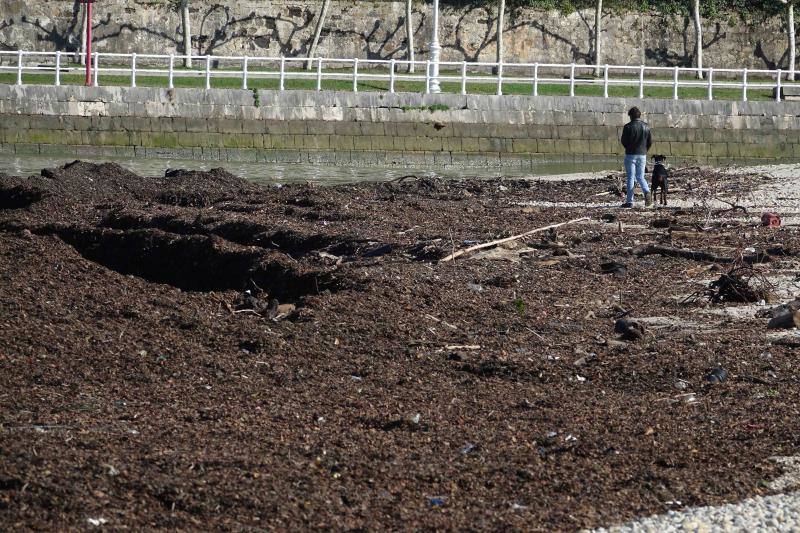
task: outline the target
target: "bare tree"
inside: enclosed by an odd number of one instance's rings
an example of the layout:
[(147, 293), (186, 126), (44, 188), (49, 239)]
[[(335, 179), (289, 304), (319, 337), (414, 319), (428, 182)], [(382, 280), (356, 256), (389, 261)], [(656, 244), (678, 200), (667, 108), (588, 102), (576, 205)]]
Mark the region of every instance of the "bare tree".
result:
[(413, 74), (415, 70), (414, 63), (415, 59), (414, 42), (414, 34), (412, 18), (412, 0), (406, 0), (406, 19), (405, 21), (408, 51), (407, 52), (407, 56), (409, 63), (408, 72)]
[(796, 35), (795, 28), (794, 5), (797, 0), (779, 0), (787, 6), (787, 29), (789, 53), (789, 70), (788, 79), (794, 82), (796, 75)]
[(504, 0), (499, 0), (497, 24), (497, 49), (496, 62), (499, 64), (503, 62), (504, 56), (503, 36), (504, 26), (504, 21), (506, 1)]
[(309, 51), (308, 57), (309, 59), (306, 63), (306, 69), (310, 70), (312, 66), (311, 58), (315, 57), (317, 52), (317, 48), (323, 27), (327, 14), (330, 3), (330, 0), (323, 0), (321, 11), (318, 18), (312, 42)]
[(595, 32), (594, 36), (595, 40), (595, 54), (594, 61), (597, 66), (595, 70), (595, 76), (599, 76), (601, 73), (600, 63), (602, 60), (602, 53), (601, 46), (602, 42), (601, 35), (602, 28), (601, 27), (602, 18), (603, 0), (596, 0), (595, 17)]
[(696, 39), (696, 44), (695, 59), (697, 70), (697, 79), (703, 79), (703, 44), (700, 8), (700, 0), (694, 0), (693, 5), (693, 14)]
[(192, 45), (191, 22), (189, 8), (189, 0), (181, 0), (180, 3), (181, 16), (183, 33), (183, 51), (185, 55), (184, 66), (188, 68), (192, 67)]
[(80, 24), (78, 26), (78, 37), (80, 44), (80, 54), (78, 60), (81, 65), (86, 65), (86, 59), (87, 46), (86, 37), (86, 28), (88, 11), (85, 3), (81, 3), (79, 9)]

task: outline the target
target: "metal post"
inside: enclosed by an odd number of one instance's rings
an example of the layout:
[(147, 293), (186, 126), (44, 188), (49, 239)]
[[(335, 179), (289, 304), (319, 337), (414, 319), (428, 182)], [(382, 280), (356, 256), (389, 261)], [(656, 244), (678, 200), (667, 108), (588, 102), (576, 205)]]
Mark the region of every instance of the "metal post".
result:
[(280, 60), (279, 75), (279, 90), (282, 91), (285, 89), (285, 57), (281, 56)]
[(532, 95), (534, 96), (538, 96), (539, 74), (539, 67), (538, 63), (534, 63), (533, 76), (533, 82)]
[(673, 99), (678, 101), (679, 97), (679, 67), (674, 67), (673, 76)]
[(249, 58), (245, 55), (242, 62), (242, 87), (243, 91), (248, 89), (248, 62)]
[(16, 84), (21, 86), (23, 83), (23, 56), (24, 52), (21, 50), (19, 50), (17, 56), (18, 56), (17, 67), (17, 79)]
[[(90, 58), (92, 57), (92, 10), (93, 0), (85, 0), (86, 8), (86, 33), (85, 37), (86, 47), (86, 66), (85, 85), (88, 86), (92, 84), (92, 67)], [(95, 71), (94, 82), (94, 86), (97, 86), (97, 75)]]
[(467, 62), (462, 60), (461, 69), (461, 95), (467, 95)]
[(643, 99), (644, 97), (644, 84), (645, 70), (645, 66), (641, 64), (640, 68), (639, 85), (639, 99)]
[(61, 52), (57, 50), (55, 61), (55, 86), (61, 86), (61, 75), (60, 71), (61, 65)]
[(604, 99), (609, 97), (609, 65), (606, 64), (604, 67), (604, 74), (603, 79), (604, 87), (603, 91), (604, 95)]
[(747, 103), (748, 99), (748, 70), (746, 67), (743, 71), (742, 88), (742, 101)]
[(169, 60), (168, 89), (174, 89), (174, 61), (175, 59), (174, 54), (170, 54)]
[(205, 86), (206, 90), (211, 89), (211, 56), (207, 55), (205, 59), (206, 59), (205, 64)]
[(317, 82), (316, 86), (318, 91), (322, 91), (323, 68), (323, 60), (320, 56), (317, 61)]
[(570, 97), (574, 97), (575, 95), (575, 63), (572, 63), (570, 67), (570, 84), (569, 89), (570, 93)]
[(427, 95), (431, 93), (432, 84), (431, 73), (431, 61), (429, 58), (426, 62), (426, 87), (425, 91)]
[(136, 60), (137, 56), (135, 52), (131, 56), (131, 87), (134, 88), (136, 87)]
[(713, 101), (713, 68), (709, 68), (708, 71), (707, 81), (708, 95), (708, 99), (709, 101)]
[(389, 83), (389, 92), (394, 94), (395, 90), (395, 76), (396, 60), (391, 58), (389, 68), (390, 66)]
[(353, 93), (358, 92), (358, 70), (359, 60), (358, 58), (354, 58), (353, 63)]
[[(94, 55), (93, 78), (93, 86), (98, 88), (99, 84), (99, 63), (100, 53), (95, 51)], [(92, 61), (87, 61), (88, 63)]]
[(431, 37), (428, 71), (428, 92), (439, 93), (441, 92), (439, 80), (439, 65), (441, 48), (439, 41), (439, 0), (433, 0), (432, 39)]
[(776, 98), (775, 96), (776, 103), (777, 102), (781, 102), (782, 82), (782, 70), (778, 68), (777, 73)]
[(503, 94), (502, 86), (503, 80), (503, 63), (501, 62), (497, 64), (497, 95), (500, 96)]

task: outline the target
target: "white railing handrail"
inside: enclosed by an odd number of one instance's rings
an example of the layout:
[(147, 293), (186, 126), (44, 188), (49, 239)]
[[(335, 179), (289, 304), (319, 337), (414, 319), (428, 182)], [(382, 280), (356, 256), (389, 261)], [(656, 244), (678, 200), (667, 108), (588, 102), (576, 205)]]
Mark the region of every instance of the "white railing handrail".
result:
[[(583, 64), (440, 61), (436, 70), (430, 60), (378, 59), (265, 56), (236, 56), (118, 53), (93, 52), (90, 61), (94, 68), (92, 83), (96, 86), (108, 75), (129, 77), (131, 87), (136, 87), (144, 76), (167, 77), (167, 87), (173, 88), (176, 78), (204, 77), (206, 89), (211, 89), (213, 79), (240, 78), (242, 89), (249, 89), (254, 79), (278, 79), (279, 90), (285, 90), (287, 82), (300, 80), (314, 81), (317, 90), (322, 90), (325, 81), (349, 82), (352, 92), (359, 92), (359, 85), (368, 82), (386, 82), (388, 92), (395, 92), (398, 84), (405, 82), (423, 83), (423, 92), (430, 92), (442, 82), (452, 83), (461, 94), (467, 94), (469, 85), (495, 86), (491, 92), (502, 96), (506, 84), (530, 85), (530, 95), (539, 96), (542, 84), (568, 86), (569, 95), (574, 96), (579, 86), (603, 86), (603, 97), (609, 97), (609, 87), (628, 87), (637, 91), (639, 98), (646, 98), (646, 88), (672, 88), (672, 98), (679, 99), (681, 89), (707, 89), (706, 98), (713, 101), (716, 89), (735, 89), (741, 91), (741, 99), (746, 102), (751, 89), (772, 89), (775, 101), (782, 101), (783, 87), (800, 87), (800, 83), (794, 83), (794, 70), (766, 69), (633, 65), (605, 65)], [(64, 73), (76, 73), (84, 68), (70, 65), (66, 58), (85, 59), (85, 52), (52, 52), (12, 50), (0, 52), (0, 72), (14, 72), (18, 86), (24, 84), (26, 75), (55, 72), (54, 85), (62, 85)], [(175, 64), (188, 59), (195, 61), (195, 67), (184, 68)], [(420, 67), (416, 73), (402, 72), (410, 66)], [(681, 79), (682, 75), (697, 75), (698, 79)], [(304, 69), (307, 63), (317, 69)], [(595, 77), (595, 72), (602, 72), (602, 76)], [(2, 64), (8, 58), (8, 65)]]

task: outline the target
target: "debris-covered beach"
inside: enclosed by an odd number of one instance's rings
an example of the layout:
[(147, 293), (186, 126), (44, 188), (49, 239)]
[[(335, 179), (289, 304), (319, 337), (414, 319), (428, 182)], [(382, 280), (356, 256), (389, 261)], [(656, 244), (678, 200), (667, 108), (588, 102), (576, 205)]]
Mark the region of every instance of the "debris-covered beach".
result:
[[(447, 180), (414, 175), (385, 182), (322, 187), (306, 185), (258, 186), (224, 172), (172, 172), (163, 177), (139, 177), (114, 164), (75, 163), (27, 178), (0, 176), (0, 521), (10, 528), (64, 529), (100, 525), (121, 529), (178, 528), (503, 529), (571, 530), (603, 526), (686, 507), (720, 504), (790, 489), (770, 484), (785, 472), (775, 457), (797, 455), (800, 420), (795, 297), (800, 293), (800, 167), (790, 166), (741, 169), (677, 168), (667, 208), (619, 210), (622, 179), (617, 174), (556, 179)], [(575, 222), (515, 239), (506, 239), (570, 220)], [(444, 260), (447, 256), (496, 240), (507, 240)]]

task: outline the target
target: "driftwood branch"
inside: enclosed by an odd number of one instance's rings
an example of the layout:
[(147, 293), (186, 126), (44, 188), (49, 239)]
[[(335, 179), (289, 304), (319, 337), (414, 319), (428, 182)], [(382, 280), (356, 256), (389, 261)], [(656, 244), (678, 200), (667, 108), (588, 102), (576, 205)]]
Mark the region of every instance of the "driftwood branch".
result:
[[(642, 257), (648, 255), (658, 255), (683, 258), (697, 261), (724, 264), (731, 264), (736, 262), (735, 257), (718, 256), (708, 252), (670, 247), (652, 244), (634, 252), (637, 256)], [(771, 258), (768, 253), (757, 253), (743, 255), (740, 259), (745, 263), (749, 264), (769, 262)]]
[(733, 263), (733, 259), (729, 257), (721, 257), (707, 252), (656, 245), (650, 245), (637, 251), (636, 255), (640, 257), (648, 255), (658, 255), (683, 258), (698, 261), (725, 264)]
[(441, 260), (441, 262), (451, 261), (458, 257), (478, 250), (487, 248), (521, 239), (537, 233), (580, 222), (590, 220), (589, 216), (584, 218), (575, 219), (565, 222), (551, 225), (539, 228), (517, 235), (477, 245), (455, 252)]

